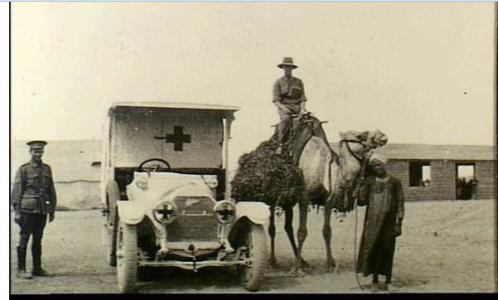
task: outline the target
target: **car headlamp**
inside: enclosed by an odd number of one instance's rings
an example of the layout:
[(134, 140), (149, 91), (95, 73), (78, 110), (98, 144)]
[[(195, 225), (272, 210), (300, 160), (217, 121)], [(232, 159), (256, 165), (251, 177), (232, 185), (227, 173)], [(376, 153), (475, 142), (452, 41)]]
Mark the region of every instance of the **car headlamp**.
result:
[(137, 178), (136, 182), (136, 186), (140, 188), (145, 190), (146, 188), (147, 190), (148, 185), (148, 181), (147, 177), (142, 177), (144, 176)]
[(235, 220), (235, 216), (236, 208), (234, 204), (228, 200), (224, 200), (219, 202), (215, 205), (214, 210), (217, 219), (220, 223), (224, 224), (233, 222)]
[(175, 221), (175, 220), (177, 216), (177, 207), (174, 202), (170, 201), (161, 201), (153, 210), (153, 215), (155, 220), (162, 224), (169, 224)]
[(208, 186), (209, 188), (213, 189), (217, 187), (218, 186), (218, 182), (217, 178), (213, 176), (214, 177), (205, 178), (205, 182)]

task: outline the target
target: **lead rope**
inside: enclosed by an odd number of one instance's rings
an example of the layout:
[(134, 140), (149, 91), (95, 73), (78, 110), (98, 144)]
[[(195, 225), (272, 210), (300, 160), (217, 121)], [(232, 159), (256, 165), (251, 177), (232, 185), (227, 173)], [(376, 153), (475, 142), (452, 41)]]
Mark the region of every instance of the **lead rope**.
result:
[(356, 271), (357, 265), (357, 259), (356, 261), (357, 253), (357, 233), (358, 217), (357, 200), (356, 198), (354, 202), (355, 216), (354, 235), (354, 240), (353, 259), (355, 276), (358, 287), (359, 287), (363, 292), (364, 288), (360, 282), (359, 276), (357, 270)]
[(359, 194), (362, 183), (363, 185), (364, 177), (364, 173), (368, 159), (366, 158), (365, 157), (361, 167), (359, 180), (355, 192), (353, 207), (355, 211), (354, 237), (353, 254), (353, 261), (354, 267), (353, 265), (356, 281), (358, 286), (362, 291), (365, 290), (360, 281), (358, 273), (356, 269), (357, 267), (357, 238), (358, 216), (358, 210), (357, 203), (359, 198)]

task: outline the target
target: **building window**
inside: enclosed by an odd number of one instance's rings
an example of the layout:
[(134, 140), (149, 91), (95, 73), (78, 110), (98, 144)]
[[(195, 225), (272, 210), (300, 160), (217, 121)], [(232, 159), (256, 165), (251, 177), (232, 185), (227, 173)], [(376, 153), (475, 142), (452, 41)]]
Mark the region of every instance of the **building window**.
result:
[(475, 164), (457, 164), (457, 178), (460, 179), (464, 179), (469, 180), (474, 178), (475, 176)]
[(473, 199), (477, 199), (477, 180), (475, 174), (475, 163), (463, 163), (465, 164), (457, 163), (456, 166), (456, 198), (466, 200)]
[(426, 187), (430, 186), (432, 181), (431, 176), (431, 170), (430, 161), (409, 161), (409, 187)]

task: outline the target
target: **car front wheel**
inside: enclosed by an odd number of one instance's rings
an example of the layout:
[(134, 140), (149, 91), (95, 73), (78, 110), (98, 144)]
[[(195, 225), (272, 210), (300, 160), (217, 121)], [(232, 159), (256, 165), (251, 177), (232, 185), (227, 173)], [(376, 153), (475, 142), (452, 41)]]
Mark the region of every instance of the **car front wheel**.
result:
[(266, 236), (262, 225), (252, 223), (247, 226), (247, 230), (244, 230), (241, 237), (241, 242), (239, 247), (242, 247), (242, 258), (248, 260), (248, 264), (240, 268), (241, 283), (248, 291), (256, 291), (260, 288), (264, 275), (268, 260), (266, 241)]
[(106, 218), (106, 221), (103, 226), (104, 241), (106, 248), (106, 255), (107, 261), (109, 265), (115, 267), (116, 265), (116, 235), (117, 231), (116, 228), (118, 221), (118, 215), (114, 213), (114, 220), (111, 224), (110, 220), (111, 216), (109, 212)]
[(117, 235), (116, 259), (117, 265), (117, 272), (118, 288), (121, 293), (129, 293), (134, 291), (137, 278), (137, 267), (138, 263), (137, 252), (137, 235), (136, 226), (123, 223), (119, 221), (119, 225)]

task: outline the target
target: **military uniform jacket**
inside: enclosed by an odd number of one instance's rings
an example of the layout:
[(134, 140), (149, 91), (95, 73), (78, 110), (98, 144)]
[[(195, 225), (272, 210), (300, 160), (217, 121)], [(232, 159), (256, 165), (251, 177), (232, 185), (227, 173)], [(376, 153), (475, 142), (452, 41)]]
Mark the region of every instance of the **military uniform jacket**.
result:
[(274, 83), (273, 90), (273, 102), (280, 102), (284, 104), (298, 104), (307, 100), (305, 96), (304, 87), (302, 80), (296, 77), (286, 78), (288, 77), (283, 76)]
[(29, 162), (20, 166), (16, 173), (12, 195), (14, 209), (18, 212), (23, 212), (27, 213), (40, 214), (54, 213), (56, 206), (56, 194), (51, 169), (49, 165), (42, 163)]

